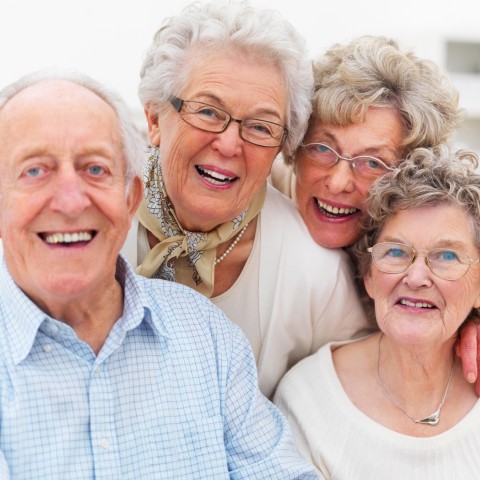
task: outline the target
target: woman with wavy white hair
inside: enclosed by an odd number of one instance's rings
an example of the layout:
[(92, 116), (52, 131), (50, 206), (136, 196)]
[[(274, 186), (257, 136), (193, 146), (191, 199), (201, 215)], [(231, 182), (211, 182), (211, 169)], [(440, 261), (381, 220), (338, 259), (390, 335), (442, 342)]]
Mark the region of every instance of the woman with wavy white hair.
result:
[(139, 211), (138, 253), (139, 273), (149, 277), (169, 279), (186, 284), (206, 295), (244, 330), (253, 348), (258, 363), (260, 388), (269, 397), (286, 369), (330, 340), (351, 337), (365, 327), (366, 321), (353, 286), (348, 265), (342, 253), (325, 250), (313, 242), (294, 204), (266, 183), (275, 156), (281, 151), (289, 156), (301, 141), (310, 116), (313, 79), (304, 41), (276, 11), (254, 9), (245, 3), (218, 3), (194, 4), (162, 24), (147, 52), (141, 72), (139, 95), (145, 109), (151, 145), (145, 170), (146, 197)]

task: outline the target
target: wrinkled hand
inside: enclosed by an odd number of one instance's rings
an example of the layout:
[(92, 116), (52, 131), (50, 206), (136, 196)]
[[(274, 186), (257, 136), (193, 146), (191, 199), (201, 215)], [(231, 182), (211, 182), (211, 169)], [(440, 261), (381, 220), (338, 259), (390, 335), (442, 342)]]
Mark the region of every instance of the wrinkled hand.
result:
[(476, 317), (471, 318), (465, 322), (461, 329), (459, 338), (455, 346), (456, 354), (461, 358), (463, 371), (465, 379), (470, 383), (476, 382), (475, 386), (477, 395), (480, 397), (480, 378), (478, 375), (478, 371), (480, 368), (480, 354), (479, 350), (480, 330), (480, 318)]

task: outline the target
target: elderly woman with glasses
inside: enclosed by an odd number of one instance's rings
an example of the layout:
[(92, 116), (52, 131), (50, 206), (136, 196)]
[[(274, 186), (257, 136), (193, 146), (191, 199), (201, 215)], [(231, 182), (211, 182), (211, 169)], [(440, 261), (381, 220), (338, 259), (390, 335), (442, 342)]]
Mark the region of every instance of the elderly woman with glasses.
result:
[(266, 183), (275, 156), (282, 150), (289, 156), (301, 141), (310, 115), (313, 78), (303, 39), (274, 11), (253, 9), (246, 3), (196, 3), (164, 23), (156, 34), (143, 63), (139, 93), (147, 117), (150, 146), (144, 177), (146, 197), (139, 210), (138, 252), (139, 274), (180, 282), (206, 295), (243, 329), (250, 341), (257, 361), (261, 391), (269, 397), (288, 368), (330, 340), (351, 338), (366, 326), (366, 319), (354, 289), (348, 263), (342, 254), (319, 247), (311, 238), (294, 204)]
[(286, 167), (279, 161), (275, 163), (272, 178), (273, 185), (296, 200), (305, 223), (316, 242), (328, 248), (341, 248), (351, 245), (358, 238), (361, 220), (365, 215), (365, 204), (368, 190), (374, 180), (386, 173), (411, 151), (419, 147), (431, 148), (450, 139), (461, 119), (458, 107), (458, 93), (448, 77), (432, 62), (419, 58), (410, 50), (402, 48), (395, 40), (380, 36), (361, 36), (346, 44), (335, 44), (314, 61), (315, 92), (313, 99), (313, 111), (307, 132), (299, 148), (290, 156), (285, 156)]
[[(361, 221), (365, 216), (365, 207), (368, 190), (375, 180), (388, 172), (415, 148), (422, 147), (429, 148), (449, 142), (462, 117), (458, 108), (458, 93), (449, 78), (432, 62), (419, 58), (410, 49), (405, 49), (395, 40), (380, 36), (361, 36), (346, 44), (335, 44), (314, 62), (315, 92), (313, 99), (313, 111), (305, 138), (293, 155), (285, 157), (285, 162), (279, 157), (273, 167), (271, 179), (273, 185), (295, 200), (310, 233), (317, 243), (328, 248), (346, 248), (357, 240)], [(477, 329), (470, 321), (463, 330), (459, 351), (463, 358), (465, 375), (473, 382), (476, 376), (476, 347)], [(480, 395), (480, 380), (477, 386)]]
[(474, 172), (478, 162), (475, 154), (465, 151), (453, 154), (444, 147), (436, 150), (418, 149), (398, 169), (387, 174), (373, 185), (368, 202), (364, 233), (353, 249), (380, 332), (361, 340), (348, 343), (331, 343), (297, 365), (284, 378), (277, 391), (276, 402), (287, 415), (297, 437), (300, 449), (327, 478), (354, 479), (378, 478), (391, 480), (468, 479), (479, 478), (480, 418), (480, 404), (473, 386), (464, 379), (454, 348), (459, 329), (468, 317), (480, 307), (480, 175)]

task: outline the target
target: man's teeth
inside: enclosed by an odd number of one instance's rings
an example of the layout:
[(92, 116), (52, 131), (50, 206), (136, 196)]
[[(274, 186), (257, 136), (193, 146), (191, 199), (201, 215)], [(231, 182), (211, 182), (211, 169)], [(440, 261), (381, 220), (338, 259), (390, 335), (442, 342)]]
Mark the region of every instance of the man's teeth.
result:
[(92, 234), (89, 232), (76, 232), (74, 233), (54, 233), (46, 236), (45, 241), (50, 244), (65, 243), (70, 243), (88, 241), (92, 239)]
[(400, 302), (402, 305), (419, 308), (434, 308), (433, 305), (423, 302), (413, 302), (403, 299), (401, 299)]
[(222, 185), (226, 183), (230, 183), (234, 181), (237, 177), (230, 177), (220, 174), (220, 173), (197, 166), (197, 171), (203, 176), (207, 178), (213, 184), (218, 185)]
[(317, 206), (323, 210), (331, 214), (336, 215), (340, 214), (341, 215), (349, 215), (355, 213), (359, 209), (353, 208), (342, 208), (334, 207), (321, 201), (317, 199), (316, 200)]

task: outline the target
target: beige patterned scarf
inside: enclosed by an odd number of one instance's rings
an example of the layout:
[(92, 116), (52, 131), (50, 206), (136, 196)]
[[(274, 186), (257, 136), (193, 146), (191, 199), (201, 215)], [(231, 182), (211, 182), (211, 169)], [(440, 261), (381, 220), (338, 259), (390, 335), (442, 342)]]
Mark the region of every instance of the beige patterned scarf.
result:
[(160, 240), (150, 251), (141, 264), (137, 268), (137, 273), (147, 277), (160, 278), (181, 283), (193, 288), (208, 297), (212, 295), (214, 284), (214, 272), (216, 252), (216, 247), (237, 235), (245, 225), (258, 215), (263, 205), (266, 193), (266, 183), (253, 199), (246, 210), (230, 221), (207, 233), (197, 232), (190, 232), (183, 229), (176, 217), (174, 209), (166, 193), (159, 161), (158, 147), (151, 146), (144, 172), (145, 196), (137, 213), (140, 223)]

